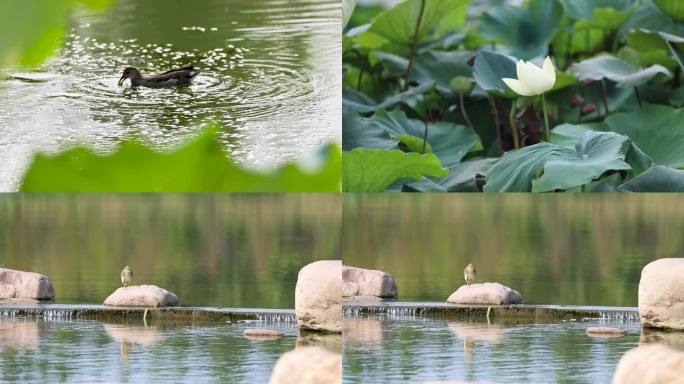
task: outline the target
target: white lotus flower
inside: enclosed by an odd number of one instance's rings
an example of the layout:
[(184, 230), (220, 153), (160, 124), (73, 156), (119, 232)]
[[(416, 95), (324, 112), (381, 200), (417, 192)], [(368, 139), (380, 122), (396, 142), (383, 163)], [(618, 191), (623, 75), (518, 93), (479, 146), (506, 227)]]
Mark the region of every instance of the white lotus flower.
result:
[(541, 95), (552, 89), (555, 84), (556, 78), (555, 68), (550, 58), (551, 57), (547, 57), (542, 68), (532, 63), (521, 60), (517, 61), (517, 75), (518, 79), (502, 78), (502, 81), (517, 94), (523, 96), (530, 96)]

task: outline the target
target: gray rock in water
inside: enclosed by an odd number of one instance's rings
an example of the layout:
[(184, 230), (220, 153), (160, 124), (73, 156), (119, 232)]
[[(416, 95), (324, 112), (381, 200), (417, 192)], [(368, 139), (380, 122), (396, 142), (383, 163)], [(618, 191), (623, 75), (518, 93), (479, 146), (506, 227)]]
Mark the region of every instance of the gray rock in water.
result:
[(510, 288), (498, 283), (480, 283), (478, 284), (464, 285), (458, 288), (455, 292), (451, 294), (447, 300), (448, 303), (462, 304), (485, 305), (494, 305), (517, 304), (522, 303), (522, 297), (520, 293)]
[(397, 297), (398, 293), (397, 285), (393, 276), (383, 271), (366, 269), (354, 267), (343, 266), (342, 274), (343, 284), (343, 297), (362, 296), (391, 297)]
[(611, 327), (588, 327), (586, 330), (586, 334), (589, 336), (607, 337), (612, 336), (624, 336), (627, 332), (623, 329)]
[(659, 344), (652, 344), (635, 348), (627, 352), (621, 357), (614, 374), (612, 384), (661, 384), (663, 383), (680, 384), (684, 383), (684, 352)]
[(267, 338), (273, 338), (280, 337), (284, 335), (282, 332), (276, 330), (252, 328), (244, 330), (243, 335), (247, 337), (258, 338), (262, 337)]
[(22, 299), (45, 300), (53, 300), (55, 295), (54, 289), (48, 277), (37, 273), (20, 271), (4, 268), (0, 268), (0, 299)]
[(342, 333), (342, 265), (340, 260), (321, 260), (309, 264), (302, 268), (299, 272), (295, 290), (295, 311), (297, 320), (301, 329), (325, 332)]
[(269, 383), (272, 384), (337, 384), (342, 382), (342, 365), (341, 354), (331, 352), (326, 349), (318, 347), (299, 347), (294, 350), (281, 355), (274, 367)]
[(638, 293), (638, 300), (640, 319), (643, 327), (663, 328), (679, 330), (684, 330), (684, 258), (664, 258), (649, 263), (642, 270)]
[(154, 307), (163, 307), (177, 305), (179, 301), (178, 297), (173, 293), (167, 290), (154, 285), (141, 285), (137, 286), (131, 286), (118, 288), (115, 292), (108, 296), (104, 303), (105, 305), (116, 306)]

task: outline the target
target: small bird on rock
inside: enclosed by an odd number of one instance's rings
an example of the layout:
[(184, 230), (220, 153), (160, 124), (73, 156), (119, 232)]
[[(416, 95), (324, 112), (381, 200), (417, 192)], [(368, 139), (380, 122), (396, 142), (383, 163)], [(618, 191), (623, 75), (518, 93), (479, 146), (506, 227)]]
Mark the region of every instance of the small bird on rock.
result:
[(132, 271), (128, 265), (121, 271), (120, 275), (121, 281), (124, 287), (127, 287), (131, 280), (133, 275)]
[(468, 264), (464, 270), (464, 277), (467, 285), (470, 285), (473, 281), (475, 277), (477, 272), (475, 267), (471, 264)]

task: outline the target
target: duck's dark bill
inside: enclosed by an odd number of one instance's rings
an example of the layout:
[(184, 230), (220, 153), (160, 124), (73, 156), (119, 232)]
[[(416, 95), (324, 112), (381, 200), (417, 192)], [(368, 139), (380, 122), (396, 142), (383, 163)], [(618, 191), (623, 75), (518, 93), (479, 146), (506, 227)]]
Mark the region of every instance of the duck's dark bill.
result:
[(119, 79), (118, 84), (118, 86), (124, 85), (123, 84), (126, 78), (123, 76)]

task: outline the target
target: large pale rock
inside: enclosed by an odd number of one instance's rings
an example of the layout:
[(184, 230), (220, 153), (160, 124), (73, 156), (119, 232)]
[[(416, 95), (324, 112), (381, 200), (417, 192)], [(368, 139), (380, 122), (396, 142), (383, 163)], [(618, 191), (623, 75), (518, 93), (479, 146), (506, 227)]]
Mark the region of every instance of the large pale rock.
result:
[(381, 271), (345, 266), (344, 265), (342, 270), (343, 288), (343, 297), (360, 296), (393, 297), (397, 297), (398, 292), (394, 277), (386, 272)]
[(613, 377), (612, 384), (684, 384), (684, 352), (679, 351), (663, 345), (657, 344), (637, 347), (625, 353), (620, 360)]
[(23, 299), (46, 300), (54, 299), (54, 289), (48, 277), (37, 273), (20, 271), (4, 268), (0, 268), (0, 299)]
[(643, 268), (639, 285), (638, 298), (639, 311), (641, 322), (644, 327), (651, 327), (684, 330), (684, 258), (666, 258), (654, 261), (648, 264)]
[(517, 304), (522, 302), (522, 297), (520, 293), (510, 288), (498, 283), (482, 283), (478, 284), (463, 285), (450, 295), (446, 302), (458, 304), (493, 305)]
[(341, 354), (331, 352), (323, 348), (317, 347), (301, 347), (280, 356), (273, 370), (269, 383), (272, 384), (337, 384), (342, 382), (342, 367)]
[(154, 285), (140, 285), (138, 286), (131, 286), (118, 288), (114, 293), (107, 297), (104, 303), (105, 305), (116, 306), (157, 307), (162, 307), (176, 305), (180, 302), (178, 298), (174, 293)]
[(298, 323), (300, 328), (317, 331), (338, 333), (342, 333), (342, 265), (340, 260), (322, 260), (307, 265), (299, 271), (295, 292), (295, 310)]

